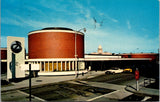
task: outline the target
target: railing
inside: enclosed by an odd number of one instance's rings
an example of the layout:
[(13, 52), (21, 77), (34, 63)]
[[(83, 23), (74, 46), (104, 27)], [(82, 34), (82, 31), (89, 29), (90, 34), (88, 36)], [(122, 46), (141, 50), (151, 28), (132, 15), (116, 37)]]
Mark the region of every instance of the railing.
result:
[(155, 79), (150, 78), (146, 78), (145, 80), (144, 78), (144, 87), (148, 85), (150, 85), (150, 84), (155, 82)]

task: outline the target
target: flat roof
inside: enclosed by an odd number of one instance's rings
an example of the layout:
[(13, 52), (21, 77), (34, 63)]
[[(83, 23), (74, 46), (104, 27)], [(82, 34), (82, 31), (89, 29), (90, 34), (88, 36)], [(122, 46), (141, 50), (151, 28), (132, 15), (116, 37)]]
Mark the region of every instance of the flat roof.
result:
[[(131, 61), (136, 61), (143, 60), (144, 61), (145, 59), (145, 61), (148, 60), (148, 61), (153, 59), (152, 58), (78, 58), (77, 61), (128, 61), (126, 60)], [(45, 61), (43, 62), (48, 61), (75, 61), (75, 58), (53, 58), (51, 59), (25, 59), (25, 62), (38, 61)], [(7, 60), (1, 60), (1, 62), (7, 62)]]
[(151, 58), (95, 58), (97, 59), (93, 58), (85, 58), (84, 61), (124, 61), (131, 60), (129, 61), (133, 60), (132, 61), (145, 60), (151, 60)]
[(143, 55), (143, 54), (146, 55), (144, 54), (153, 55), (158, 55), (160, 53), (123, 53), (118, 55), (140, 55), (138, 54)]
[(71, 30), (62, 30), (58, 29), (54, 30), (52, 29), (48, 29), (50, 30), (37, 30), (29, 32), (28, 35), (36, 34), (37, 33), (50, 32), (63, 32), (76, 34), (75, 33), (77, 34), (84, 35), (84, 33), (77, 31), (72, 30), (74, 31)]
[(44, 30), (68, 30), (73, 31), (73, 29), (62, 27), (48, 27), (46, 28), (41, 29)]
[[(150, 58), (78, 58), (77, 61), (125, 61), (130, 60), (131, 62), (131, 60), (135, 61), (142, 60), (148, 60), (148, 61), (152, 59)], [(28, 59), (24, 60), (27, 62), (34, 61), (75, 61), (75, 58), (53, 58), (51, 59)]]
[(27, 34), (29, 35), (37, 33), (48, 32), (63, 32), (74, 33), (82, 35), (84, 35), (82, 32), (74, 30), (69, 28), (63, 27), (48, 27), (38, 30), (31, 31)]

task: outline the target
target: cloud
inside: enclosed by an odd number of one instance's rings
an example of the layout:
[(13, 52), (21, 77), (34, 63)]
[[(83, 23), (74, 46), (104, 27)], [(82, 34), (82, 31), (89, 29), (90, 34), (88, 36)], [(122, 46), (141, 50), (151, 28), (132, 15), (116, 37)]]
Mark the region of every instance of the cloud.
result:
[[(97, 51), (97, 49), (98, 45), (102, 45), (104, 51), (110, 51), (108, 52), (118, 53), (118, 51), (123, 52), (127, 51), (131, 51), (136, 48), (146, 48), (146, 49), (152, 45), (155, 45), (155, 43), (152, 39), (150, 40), (144, 38), (150, 38), (148, 37), (138, 37), (133, 35), (138, 35), (136, 34), (128, 34), (133, 32), (125, 32), (127, 28), (120, 27), (118, 29), (118, 22), (121, 22), (120, 19), (116, 18), (116, 16), (111, 16), (111, 15), (104, 12), (101, 12), (100, 9), (93, 7), (89, 5), (86, 6), (82, 5), (80, 1), (71, 0), (67, 1), (67, 5), (64, 3), (58, 2), (54, 0), (48, 0), (46, 3), (46, 0), (41, 0), (39, 6), (32, 6), (24, 7), (33, 14), (32, 15), (31, 17), (24, 16), (19, 14), (19, 15), (11, 11), (9, 12), (10, 11), (4, 12), (8, 14), (7, 16), (2, 16), (1, 21), (1, 23), (9, 25), (13, 25), (26, 27), (33, 27), (30, 29), (40, 29), (46, 27), (54, 26), (67, 27), (78, 31), (80, 29), (85, 27), (88, 30), (85, 34), (85, 52), (90, 52)], [(131, 23), (128, 19), (125, 23), (125, 24), (129, 30), (132, 28)], [(93, 17), (95, 17), (97, 21), (97, 25), (95, 30), (94, 26)], [(104, 21), (104, 26), (100, 26), (100, 21)], [(4, 37), (1, 41), (2, 42), (6, 42)], [(27, 38), (25, 38), (26, 40), (26, 45), (27, 43)], [(144, 31), (146, 30), (144, 29), (140, 29)], [(3, 46), (6, 43), (2, 43)], [(107, 24), (106, 26), (105, 24), (106, 22)], [(40, 16), (37, 18), (35, 17)], [(158, 42), (157, 39), (156, 42)], [(42, 9), (37, 9), (40, 8)], [(26, 47), (27, 49), (27, 44)], [(122, 50), (124, 51), (119, 51)]]
[(10, 18), (6, 17), (2, 17), (1, 20), (2, 25), (3, 24), (7, 24), (12, 25), (21, 26), (22, 24), (22, 23), (15, 19)]
[[(40, 7), (44, 8), (42, 9), (38, 9), (37, 7), (31, 6), (25, 6), (25, 7), (29, 14), (29, 12), (34, 12), (32, 17), (22, 16), (23, 15), (18, 15), (10, 11), (7, 11), (8, 15), (8, 19), (7, 17), (2, 17), (1, 21), (2, 21), (1, 23), (12, 25), (21, 26), (25, 27), (28, 26), (33, 27), (34, 29), (46, 27), (51, 26), (62, 26), (71, 27), (75, 28), (75, 29), (84, 27), (91, 28), (91, 27), (94, 28), (93, 15), (93, 13), (96, 13), (98, 17), (99, 15), (100, 17), (99, 22), (101, 22), (105, 17), (111, 21), (113, 22), (117, 22), (119, 21), (101, 12), (94, 8), (91, 9), (83, 5), (78, 1), (69, 1), (67, 5), (65, 4), (61, 4), (61, 2), (51, 1), (46, 2), (45, 0), (42, 0), (38, 3), (40, 3)], [(51, 19), (47, 16), (46, 16), (48, 13), (46, 12), (46, 14), (42, 13), (45, 11), (49, 11), (51, 10), (53, 13), (54, 14), (50, 13), (49, 14), (49, 16), (53, 16), (53, 19)], [(39, 15), (41, 18), (42, 19), (37, 19), (33, 16), (35, 15)], [(58, 18), (55, 19), (54, 17), (55, 17), (55, 13), (60, 13), (56, 15)], [(97, 23), (97, 28), (100, 27), (100, 23)], [(61, 13), (64, 14), (65, 14), (64, 16), (60, 15)], [(53, 5), (54, 3), (54, 7)], [(58, 6), (58, 10), (57, 8)], [(71, 20), (72, 18), (72, 22)], [(104, 21), (103, 23), (105, 23)], [(70, 10), (71, 9), (73, 10)]]
[[(75, 25), (78, 26), (77, 25), (81, 27), (82, 26), (88, 22), (87, 26), (91, 24), (90, 19), (91, 19), (91, 15), (90, 10), (83, 6), (79, 3), (76, 1), (72, 1), (71, 4), (76, 6), (71, 8), (76, 10), (69, 10), (69, 7), (67, 8), (68, 7), (57, 2), (54, 3), (54, 6), (52, 5), (54, 1), (48, 1), (51, 3), (45, 3), (47, 2), (42, 0), (40, 3), (41, 3), (41, 7), (43, 7), (43, 11), (42, 13), (42, 8), (41, 10), (35, 7), (29, 6), (25, 6), (26, 9), (28, 13), (30, 12), (34, 12), (34, 15), (32, 15), (32, 17), (29, 17), (21, 15), (17, 15), (17, 14), (12, 12), (8, 10), (5, 10), (7, 14), (7, 16), (3, 16), (1, 19), (1, 23), (4, 24), (20, 26), (26, 27), (27, 26), (33, 27), (34, 29), (39, 28), (41, 28), (51, 26), (65, 26), (72, 27), (76, 28)], [(48, 11), (52, 10), (53, 14), (52, 13), (49, 13), (50, 17), (51, 16), (53, 16), (53, 19), (51, 19), (47, 16), (44, 16), (49, 12), (46, 12), (46, 14), (43, 13), (46, 9)], [(56, 13), (57, 12), (61, 12), (66, 15), (63, 15), (65, 16), (59, 15), (60, 17), (55, 19), (54, 16), (55, 17), (54, 13)], [(41, 18), (42, 16), (41, 20), (35, 19), (34, 16), (35, 15), (39, 15)], [(73, 18), (71, 23), (71, 17)], [(58, 15), (59, 14), (55, 15), (58, 16)], [(78, 24), (75, 23), (79, 22), (78, 23)], [(59, 7), (58, 9), (56, 8)], [(66, 17), (67, 16), (69, 17)], [(74, 16), (76, 17), (73, 17)]]
[(35, 13), (42, 16), (46, 16), (47, 15), (43, 12), (42, 11), (42, 10), (32, 6), (25, 6), (25, 9), (27, 9), (29, 13), (28, 16), (32, 16), (30, 15), (33, 11), (33, 13), (37, 12)]
[(131, 25), (129, 20), (127, 20), (127, 23), (126, 21), (128, 29), (130, 30), (131, 29)]
[(106, 13), (100, 11), (96, 8), (95, 7), (91, 7), (92, 13), (94, 10), (94, 15), (95, 13), (97, 17), (100, 18), (102, 19), (100, 20), (104, 19), (102, 20), (106, 20), (106, 19), (111, 21), (115, 23), (116, 23), (120, 22), (116, 19), (110, 16)]
[(107, 15), (106, 17), (113, 22), (117, 23), (118, 21), (118, 20), (111, 17)]
[(118, 22), (119, 21), (113, 18), (110, 19), (114, 22)]
[(77, 1), (73, 0), (72, 2), (72, 0), (68, 0), (67, 3), (67, 4), (63, 2), (59, 1), (58, 3), (56, 0), (48, 0), (46, 4), (46, 0), (41, 0), (40, 3), (40, 4), (44, 10), (46, 7), (47, 11), (52, 11), (53, 13), (58, 12), (56, 13), (60, 13), (60, 12), (65, 14), (66, 15), (70, 15), (74, 16), (75, 15), (84, 14), (85, 13), (82, 5), (78, 4)]
[(49, 26), (53, 26), (54, 25), (50, 22), (48, 23), (44, 21), (40, 21), (31, 19), (29, 19), (26, 17), (20, 16), (22, 15), (17, 15), (9, 11), (7, 11), (8, 16), (6, 17), (2, 17), (1, 19), (1, 23), (4, 24), (12, 25), (19, 26), (23, 27), (21, 26), (25, 27), (29, 26), (35, 29), (37, 28), (41, 28)]
[(119, 53), (121, 52), (126, 53), (130, 53), (130, 52), (134, 53), (136, 50), (137, 52), (136, 48), (139, 48), (138, 52), (149, 52), (148, 48), (150, 48), (150, 52), (157, 52), (155, 51), (159, 48), (158, 47), (157, 41), (158, 43), (158, 38), (154, 39), (148, 38), (146, 38), (142, 36), (136, 36), (136, 34), (134, 34), (134, 32), (129, 31), (124, 33), (122, 30), (111, 31), (109, 30), (101, 30), (97, 31), (97, 32), (92, 30), (92, 31), (87, 32), (86, 38), (85, 41), (85, 49), (86, 53), (96, 52), (97, 50), (98, 45), (102, 45), (103, 51), (105, 51), (113, 53)]

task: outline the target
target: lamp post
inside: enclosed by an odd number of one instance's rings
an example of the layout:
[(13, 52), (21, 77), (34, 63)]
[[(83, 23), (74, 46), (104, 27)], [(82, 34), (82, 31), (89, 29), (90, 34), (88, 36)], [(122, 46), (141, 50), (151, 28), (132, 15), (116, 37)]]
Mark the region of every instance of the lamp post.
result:
[(77, 39), (76, 41), (77, 37), (77, 33), (81, 31), (82, 29), (85, 33), (86, 32), (86, 28), (83, 28), (77, 31), (75, 31), (75, 74), (77, 79), (78, 77), (78, 73), (77, 60), (78, 55), (77, 54)]

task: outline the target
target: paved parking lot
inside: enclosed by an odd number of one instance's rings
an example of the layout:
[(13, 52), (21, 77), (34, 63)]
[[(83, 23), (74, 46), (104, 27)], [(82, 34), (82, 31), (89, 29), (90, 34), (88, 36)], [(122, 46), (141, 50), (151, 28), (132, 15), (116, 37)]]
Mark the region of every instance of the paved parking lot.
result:
[[(80, 75), (77, 80), (76, 78), (75, 80), (75, 76), (60, 76), (46, 77), (42, 77), (32, 78), (32, 101), (60, 101), (103, 101), (120, 100), (133, 94), (134, 93), (129, 92), (125, 90), (126, 85), (132, 85), (134, 88), (136, 82), (134, 78), (134, 75), (130, 73), (124, 73), (112, 75), (106, 75), (105, 76), (104, 71), (94, 72), (94, 71), (84, 75), (85, 76)], [(2, 100), (5, 101), (28, 101), (28, 95), (29, 97), (28, 90), (28, 79), (15, 83), (10, 83), (13, 85), (2, 87)], [(143, 83), (144, 77), (140, 77), (140, 81), (141, 87), (143, 87)]]
[[(29, 95), (18, 90), (13, 90), (15, 91), (2, 92), (1, 95), (1, 100), (4, 101), (29, 101)], [(40, 100), (36, 98), (32, 98), (32, 101), (40, 101)]]
[[(70, 80), (75, 80), (77, 79), (75, 75), (74, 77), (73, 75), (71, 76), (41, 76), (33, 78), (32, 79), (32, 86), (39, 85), (47, 84), (52, 83), (60, 82)], [(27, 87), (29, 87), (29, 79), (26, 79), (19, 82), (12, 82), (11, 85), (8, 85), (4, 87), (2, 85), (1, 91), (5, 91), (15, 89)], [(83, 76), (81, 75), (78, 76), (78, 79), (88, 78), (90, 77), (94, 77), (98, 75), (104, 74), (104, 71), (100, 71), (94, 72), (96, 71), (92, 71), (90, 72), (89, 72)], [(3, 76), (4, 80), (6, 76)]]

